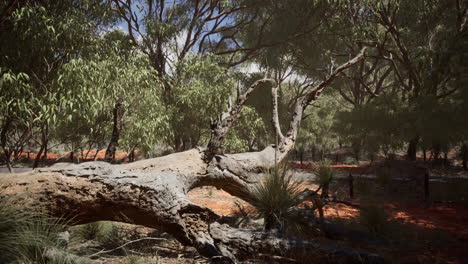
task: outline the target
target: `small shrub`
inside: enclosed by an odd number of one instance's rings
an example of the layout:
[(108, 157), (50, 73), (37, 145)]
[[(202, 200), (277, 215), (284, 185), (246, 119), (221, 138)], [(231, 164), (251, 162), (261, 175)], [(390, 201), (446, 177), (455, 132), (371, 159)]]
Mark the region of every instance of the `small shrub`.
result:
[(335, 169), (330, 166), (330, 162), (325, 160), (320, 162), (318, 166), (314, 171), (315, 174), (319, 183), (322, 188), (322, 195), (321, 195), (323, 198), (328, 197), (328, 193), (329, 185), (335, 175)]
[[(99, 238), (100, 245), (106, 249), (108, 250), (117, 248), (118, 247), (122, 245), (126, 242), (126, 230), (122, 227), (112, 223), (108, 231)], [(115, 252), (120, 254), (124, 253), (124, 248), (120, 249)]]
[(370, 205), (363, 206), (360, 211), (359, 218), (360, 223), (366, 227), (368, 231), (375, 234), (384, 235), (388, 233), (389, 223), (389, 216), (384, 209), (378, 206), (373, 204), (368, 204)]
[(314, 172), (316, 175), (320, 185), (328, 184), (330, 183), (335, 175), (335, 171), (334, 168), (330, 167), (330, 162), (329, 162), (325, 160), (325, 161), (320, 162), (316, 169), (315, 168)]
[(82, 225), (77, 230), (77, 235), (83, 239), (88, 240), (93, 240), (97, 239), (104, 234), (104, 225), (103, 223), (98, 221), (99, 222), (94, 222)]
[(248, 202), (254, 207), (258, 217), (264, 218), (264, 226), (265, 230), (277, 229), (281, 233), (286, 231), (301, 230), (301, 221), (302, 219), (294, 208), (302, 201), (298, 198), (301, 193), (301, 182), (292, 179), (292, 175), (287, 175), (287, 169), (283, 167), (281, 168), (276, 168), (273, 170), (266, 173), (264, 182), (257, 184), (254, 188), (250, 190), (250, 198)]

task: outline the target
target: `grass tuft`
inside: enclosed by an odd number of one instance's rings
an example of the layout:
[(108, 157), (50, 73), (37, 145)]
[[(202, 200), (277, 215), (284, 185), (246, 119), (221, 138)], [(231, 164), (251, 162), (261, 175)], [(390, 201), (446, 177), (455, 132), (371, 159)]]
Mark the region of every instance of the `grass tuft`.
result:
[(250, 190), (250, 198), (248, 202), (254, 207), (258, 217), (264, 218), (264, 226), (265, 230), (277, 229), (280, 233), (300, 229), (302, 225), (302, 218), (295, 208), (302, 201), (299, 199), (301, 192), (301, 182), (292, 179), (292, 175), (288, 175), (288, 171), (286, 167), (283, 166), (267, 172), (263, 181)]
[(83, 239), (88, 240), (94, 240), (98, 239), (105, 234), (105, 227), (104, 223), (98, 221), (79, 226), (76, 230), (77, 235)]
[[(50, 259), (46, 258), (44, 253), (49, 249), (54, 248), (63, 248), (57, 235), (68, 227), (63, 219), (53, 218), (47, 215), (45, 211), (35, 208), (27, 208), (16, 206), (14, 198), (0, 198), (0, 253), (0, 263), (9, 263), (14, 261), (24, 263), (51, 263)], [(57, 260), (51, 261), (60, 264), (72, 263), (68, 260)]]
[(374, 234), (384, 236), (388, 233), (390, 226), (389, 216), (383, 208), (378, 206), (374, 204), (369, 204), (362, 207), (360, 211), (359, 217), (359, 221), (362, 225), (366, 227), (368, 231)]

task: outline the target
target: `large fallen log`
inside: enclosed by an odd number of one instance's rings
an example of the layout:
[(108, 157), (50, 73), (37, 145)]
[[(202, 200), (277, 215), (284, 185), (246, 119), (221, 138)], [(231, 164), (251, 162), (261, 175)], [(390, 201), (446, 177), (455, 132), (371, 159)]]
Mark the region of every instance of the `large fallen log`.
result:
[(0, 175), (0, 196), (22, 195), (16, 202), (22, 205), (33, 205), (41, 203), (54, 215), (71, 217), (78, 223), (85, 223), (99, 220), (109, 220), (127, 222), (160, 229), (170, 234), (183, 245), (195, 247), (201, 255), (228, 262), (249, 259), (259, 254), (266, 256), (284, 256), (301, 261), (301, 257), (327, 256), (337, 260), (342, 259), (361, 262), (380, 262), (381, 258), (369, 253), (336, 247), (317, 241), (304, 241), (292, 238), (282, 238), (277, 235), (253, 230), (236, 229), (217, 223), (219, 216), (209, 209), (191, 202), (187, 195), (190, 190), (203, 186), (214, 186), (242, 199), (249, 200), (249, 189), (258, 182), (259, 172), (272, 167), (283, 160), (294, 146), (304, 110), (317, 98), (325, 87), (342, 71), (355, 64), (364, 57), (364, 48), (356, 56), (338, 67), (332, 69), (328, 77), (314, 86), (307, 87), (295, 106), (287, 133), (282, 135), (277, 116), (277, 89), (272, 87), (273, 113), (273, 121), (278, 140), (277, 146), (269, 146), (258, 152), (231, 154), (223, 154), (223, 141), (229, 130), (240, 116), (240, 112), (248, 96), (258, 85), (272, 81), (263, 79), (256, 82), (240, 94), (235, 107), (229, 107), (228, 112), (221, 115), (218, 121), (212, 125), (212, 137), (206, 149), (195, 149), (158, 158), (140, 161), (129, 164), (113, 165), (103, 162), (89, 162), (78, 165), (62, 163), (48, 168), (38, 169), (25, 173)]
[[(250, 259), (257, 254), (280, 255), (294, 258), (300, 252), (314, 255), (355, 259), (377, 259), (373, 254), (324, 245), (317, 241), (304, 241), (299, 244), (297, 239), (283, 238), (273, 234), (266, 234), (260, 231), (235, 229), (216, 222), (220, 217), (207, 208), (193, 203), (187, 198), (188, 192), (195, 187), (210, 184), (221, 187), (234, 194), (241, 194), (240, 185), (249, 184), (252, 174), (243, 171), (244, 178), (236, 175), (244, 170), (253, 169), (251, 165), (263, 159), (271, 150), (266, 150), (262, 152), (214, 158), (211, 163), (203, 163), (203, 150), (191, 150), (161, 158), (132, 164), (115, 166), (104, 162), (91, 162), (80, 164), (57, 164), (49, 168), (38, 169), (24, 173), (2, 175), (0, 179), (1, 196), (22, 195), (16, 202), (25, 205), (44, 204), (53, 215), (72, 217), (77, 223), (85, 223), (100, 220), (110, 220), (132, 223), (160, 229), (170, 234), (182, 244), (195, 247), (201, 255), (208, 257), (225, 257), (231, 261)], [(237, 161), (236, 166), (229, 166), (233, 160)], [(167, 167), (169, 163), (182, 165)], [(221, 184), (217, 181), (223, 182), (229, 184)]]

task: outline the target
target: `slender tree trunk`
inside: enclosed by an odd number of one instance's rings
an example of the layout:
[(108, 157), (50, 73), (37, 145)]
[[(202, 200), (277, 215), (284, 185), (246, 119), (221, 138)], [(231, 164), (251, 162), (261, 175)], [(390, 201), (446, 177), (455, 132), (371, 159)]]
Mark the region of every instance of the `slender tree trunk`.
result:
[(355, 158), (357, 165), (360, 165), (360, 149), (358, 148), (353, 148), (353, 150)]
[(103, 149), (96, 148), (96, 151), (93, 157), (93, 160), (96, 161), (98, 157), (98, 153), (101, 152), (99, 151)]
[(13, 121), (9, 118), (8, 117), (3, 127), (2, 128), (0, 135), (0, 140), (1, 144), (5, 157), (5, 161), (8, 169), (11, 174), (13, 171), (13, 169), (11, 163), (11, 152), (9, 148), (7, 148), (7, 134), (12, 122)]
[(407, 160), (414, 161), (416, 161), (417, 148), (418, 140), (419, 142), (419, 137), (417, 137), (409, 141), (407, 152)]
[(48, 137), (46, 137), (44, 143), (44, 149), (42, 157), (43, 162), (47, 162), (48, 158)]
[(10, 152), (6, 149), (4, 149), (5, 161), (9, 172), (12, 173), (14, 172), (11, 162), (11, 156)]
[(41, 142), (41, 144), (40, 149), (35, 158), (34, 164), (33, 165), (33, 169), (38, 167), (39, 163), (43, 158), (43, 154), (45, 150), (46, 151), (48, 139), (48, 128), (46, 124), (42, 129)]
[(89, 156), (89, 154), (91, 151), (92, 146), (90, 146), (92, 145), (88, 146), (88, 150), (86, 152), (85, 156), (83, 158), (84, 161), (87, 161)]
[(111, 139), (107, 148), (105, 155), (105, 160), (109, 162), (115, 162), (115, 157), (121, 130), (123, 125), (123, 119), (124, 111), (122, 102), (120, 100), (115, 104), (113, 112), (113, 129)]
[(468, 144), (464, 143), (461, 148), (462, 164), (464, 170), (468, 170)]
[(41, 159), (44, 149), (44, 147), (45, 146), (41, 145), (39, 151), (36, 155), (33, 165), (33, 169), (37, 168)]
[(434, 152), (433, 156), (434, 160), (440, 159), (440, 157), (441, 147), (439, 143), (433, 143), (433, 154)]
[(446, 152), (444, 152), (444, 167), (446, 170), (449, 166), (448, 159), (448, 153)]

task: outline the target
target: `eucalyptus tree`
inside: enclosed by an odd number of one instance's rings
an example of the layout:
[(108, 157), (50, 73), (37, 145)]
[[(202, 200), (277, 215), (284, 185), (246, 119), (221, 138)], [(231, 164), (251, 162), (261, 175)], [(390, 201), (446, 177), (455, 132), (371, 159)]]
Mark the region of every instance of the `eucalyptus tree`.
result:
[[(247, 7), (241, 3), (234, 5), (229, 2), (219, 1), (174, 1), (170, 3), (162, 0), (152, 1), (127, 1), (115, 0), (111, 2), (111, 7), (121, 18), (125, 22), (128, 33), (133, 44), (146, 54), (164, 88), (161, 95), (168, 108), (174, 109), (173, 114), (170, 118), (173, 132), (172, 137), (168, 141), (176, 151), (191, 147), (191, 142), (196, 143), (201, 136), (200, 131), (194, 131), (194, 135), (190, 135), (182, 130), (186, 124), (196, 124), (186, 121), (191, 120), (198, 124), (204, 120), (193, 119), (187, 109), (187, 103), (202, 103), (202, 101), (196, 102), (187, 97), (181, 101), (181, 90), (176, 86), (183, 86), (184, 79), (188, 75), (186, 69), (189, 65), (189, 61), (194, 60), (194, 54), (201, 53), (205, 43), (209, 43), (229, 27), (234, 27), (238, 25), (230, 25), (234, 12)], [(197, 92), (203, 92), (199, 88)]]
[[(361, 261), (383, 263), (382, 258), (371, 253), (327, 245), (315, 240), (297, 244), (297, 239), (281, 238), (275, 234), (252, 230), (242, 230), (218, 223), (219, 216), (209, 209), (191, 202), (188, 198), (188, 192), (194, 188), (202, 186), (214, 186), (243, 199), (248, 199), (249, 190), (258, 180), (258, 173), (265, 169), (274, 167), (277, 162), (281, 162), (294, 147), (304, 112), (342, 71), (354, 65), (364, 58), (365, 48), (351, 59), (330, 70), (329, 74), (312, 86), (306, 88), (298, 99), (290, 116), (289, 126), (283, 134), (278, 118), (272, 118), (276, 144), (268, 146), (263, 150), (254, 152), (230, 154), (224, 152), (224, 143), (229, 132), (239, 119), (248, 98), (256, 88), (263, 84), (269, 84), (271, 88), (272, 108), (272, 117), (278, 116), (278, 91), (275, 81), (268, 79), (259, 79), (250, 86), (239, 89), (238, 96), (229, 104), (226, 112), (218, 114), (211, 126), (211, 135), (207, 148), (197, 148), (158, 158), (139, 161), (127, 164), (113, 165), (101, 162), (91, 162), (78, 165), (62, 164), (22, 174), (13, 174), (4, 178), (0, 184), (2, 195), (8, 196), (27, 191), (35, 197), (34, 202), (43, 201), (52, 214), (68, 213), (76, 216), (75, 220), (79, 222), (87, 222), (99, 220), (108, 220), (129, 221), (133, 223), (163, 229), (184, 245), (195, 247), (199, 253), (210, 258), (214, 261), (221, 260), (231, 263), (251, 258), (252, 254), (281, 255), (290, 258), (300, 258), (298, 251), (306, 257), (321, 255), (329, 258), (346, 259), (350, 261)], [(26, 197), (17, 203), (33, 202)]]
[[(381, 56), (390, 62), (395, 73), (395, 77), (402, 91), (402, 100), (411, 108), (413, 115), (413, 120), (418, 120), (423, 112), (431, 109), (422, 109), (425, 105), (420, 103), (430, 99), (435, 103), (460, 89), (461, 65), (463, 58), (463, 44), (467, 33), (468, 3), (464, 1), (435, 1), (364, 1), (366, 9), (370, 10), (371, 14), (370, 19), (384, 30), (369, 32), (369, 44), (373, 45), (378, 48)], [(411, 142), (408, 146), (408, 158), (414, 160), (416, 156), (417, 144), (424, 130), (414, 126), (408, 126), (406, 138)]]
[[(149, 64), (146, 56), (135, 50), (123, 55), (120, 48), (116, 48), (101, 54), (95, 54), (91, 57), (74, 59), (64, 65), (63, 69), (60, 73), (59, 85), (68, 100), (59, 104), (62, 115), (58, 118), (57, 130), (65, 135), (70, 127), (75, 127), (75, 136), (80, 140), (86, 139), (87, 135), (92, 135), (96, 130), (100, 134), (107, 134), (107, 140), (108, 144), (105, 158), (110, 161), (114, 161), (117, 148), (122, 137), (123, 147), (131, 151), (138, 147), (143, 150), (147, 150), (161, 140), (166, 132), (168, 115), (166, 114), (159, 95), (163, 85), (155, 78), (154, 70)], [(93, 138), (87, 138), (92, 142)]]
[[(454, 129), (454, 122), (450, 121), (454, 115), (450, 115), (453, 96), (462, 87), (460, 69), (463, 40), (466, 36), (467, 5), (462, 1), (354, 1), (341, 4), (337, 15), (326, 24), (324, 42), (332, 31), (335, 35), (326, 47), (331, 55), (345, 57), (364, 46), (372, 48), (368, 51), (366, 60), (360, 62), (360, 67), (354, 67), (343, 73), (334, 84), (334, 88), (338, 91), (347, 104), (354, 108), (363, 108), (351, 110), (339, 116), (340, 134), (350, 140), (355, 149), (366, 149), (371, 152), (382, 150), (386, 155), (400, 147), (402, 140), (409, 142), (407, 157), (414, 160), (416, 156), (416, 146), (418, 142), (426, 149), (448, 149), (453, 144), (454, 138), (446, 130), (443, 134), (440, 126), (435, 128), (436, 119)], [(309, 48), (307, 53), (299, 49), (296, 53), (301, 54), (296, 65), (304, 69), (315, 69), (307, 64), (318, 49)], [(351, 124), (342, 122), (346, 120), (358, 122)], [(362, 138), (362, 133), (374, 136)]]
[(381, 152), (387, 157), (397, 152), (403, 146), (404, 140), (404, 135), (402, 130), (397, 128), (402, 126), (406, 120), (407, 109), (401, 106), (399, 95), (397, 94), (386, 93), (379, 96), (369, 103), (347, 110), (343, 110), (338, 113), (334, 129), (339, 136), (351, 144), (357, 161), (358, 161), (360, 152), (366, 151), (370, 154), (371, 162), (376, 154)]
[(305, 112), (305, 118), (299, 132), (298, 143), (303, 144), (302, 148), (305, 150), (311, 150), (313, 158), (315, 158), (318, 150), (319, 158), (321, 160), (325, 159), (325, 155), (330, 153), (331, 150), (339, 145), (338, 143), (340, 134), (335, 131), (335, 127), (338, 113), (341, 108), (339, 103), (336, 99), (336, 93), (325, 93), (321, 99)]
[[(67, 100), (57, 93), (57, 88), (54, 84), (57, 77), (57, 73), (63, 64), (78, 53), (80, 49), (90, 44), (90, 36), (97, 32), (101, 25), (105, 24), (112, 19), (107, 15), (102, 2), (98, 1), (10, 1), (2, 15), (2, 25), (0, 31), (0, 53), (2, 57), (0, 68), (15, 75), (24, 73), (29, 77), (28, 84), (34, 103), (28, 103), (32, 116), (24, 116), (20, 118), (31, 118), (27, 121), (31, 124), (30, 134), (40, 147), (34, 166), (37, 165), (42, 154), (46, 155), (48, 148), (49, 138), (52, 122), (56, 119), (58, 102)], [(19, 121), (6, 118), (4, 122), (14, 122)]]
[(262, 137), (269, 134), (268, 130), (263, 119), (256, 109), (250, 106), (246, 105), (246, 107), (242, 109), (240, 117), (235, 127), (231, 130), (227, 136), (225, 146), (226, 152), (231, 153), (251, 151), (254, 151), (264, 147), (265, 142), (262, 142)]
[(222, 61), (220, 57), (210, 54), (206, 54), (203, 56), (193, 53), (188, 53), (184, 60), (178, 62), (175, 66), (173, 85), (171, 89), (171, 99), (172, 103), (166, 106), (171, 115), (171, 124), (173, 144), (178, 149), (189, 149), (198, 145), (204, 145), (209, 138), (210, 134), (209, 125), (218, 118), (218, 113), (223, 110), (230, 96), (235, 90), (235, 76), (221, 65)]
[(5, 162), (10, 172), (12, 172), (12, 163), (22, 151), (31, 136), (30, 131), (34, 114), (31, 110), (35, 105), (34, 95), (29, 86), (29, 76), (24, 73), (15, 74), (6, 69), (0, 68), (1, 73), (0, 80), (0, 109), (0, 142)]
[[(133, 44), (143, 52), (147, 54), (151, 64), (155, 68), (158, 77), (165, 87), (163, 95), (164, 102), (170, 107), (177, 105), (175, 95), (180, 75), (176, 72), (181, 68), (178, 64), (184, 65), (186, 60), (190, 60), (191, 54), (199, 55), (209, 53), (224, 57), (222, 65), (232, 67), (258, 56), (268, 48), (279, 46), (310, 33), (320, 24), (318, 19), (311, 23), (313, 17), (319, 17), (317, 10), (323, 10), (326, 1), (319, 1), (319, 4), (301, 1), (301, 3), (284, 5), (284, 1), (257, 1), (253, 0), (215, 1), (211, 0), (193, 1), (177, 1), (169, 2), (161, 0), (153, 1), (132, 1), (112, 0), (110, 5), (126, 24), (126, 28)], [(183, 133), (179, 134), (180, 128), (185, 126), (183, 120), (190, 119), (190, 114), (183, 118), (180, 117), (187, 112), (185, 108), (179, 108), (171, 118), (171, 123), (174, 133), (169, 143), (177, 150), (189, 148), (191, 144), (183, 144), (194, 140)], [(300, 14), (304, 16), (287, 25), (291, 25), (279, 35), (275, 28), (287, 19), (293, 21), (290, 10), (293, 6), (299, 12), (305, 4), (307, 11)]]
[[(204, 256), (211, 257), (213, 261), (224, 261), (231, 263), (248, 259), (254, 254), (264, 254), (270, 256), (280, 255), (295, 259), (320, 255), (346, 262), (383, 262), (380, 257), (366, 252), (326, 245), (314, 240), (297, 243), (297, 239), (282, 238), (272, 233), (265, 233), (254, 230), (241, 230), (220, 223), (217, 215), (208, 208), (195, 204), (188, 199), (188, 192), (196, 187), (209, 186), (220, 188), (235, 196), (248, 200), (249, 190), (259, 179), (257, 173), (274, 167), (276, 163), (284, 160), (295, 145), (306, 110), (317, 101), (320, 95), (338, 76), (364, 59), (365, 48), (351, 53), (349, 58), (339, 58), (333, 62), (326, 52), (326, 45), (318, 45), (321, 35), (312, 35), (333, 9), (329, 9), (329, 1), (319, 1), (307, 6), (310, 1), (297, 1), (300, 5), (294, 5), (295, 1), (274, 1), (272, 6), (268, 1), (263, 12), (245, 13), (246, 17), (258, 18), (267, 33), (264, 38), (275, 39), (274, 33), (278, 25), (288, 20), (286, 14), (305, 14), (291, 19), (293, 23), (280, 35), (282, 40), (270, 41), (272, 46), (286, 52), (296, 63), (299, 59), (299, 54), (307, 52), (311, 46), (325, 52), (315, 54), (320, 60), (313, 60), (309, 56), (307, 61), (323, 70), (316, 71), (311, 66), (299, 73), (307, 77), (307, 82), (299, 87), (299, 92), (292, 102), (286, 127), (280, 121), (278, 98), (280, 90), (274, 80), (262, 78), (245, 87), (219, 87), (219, 91), (237, 91), (237, 95), (226, 101), (227, 111), (212, 114), (217, 117), (210, 122), (210, 137), (206, 148), (197, 148), (157, 158), (119, 165), (112, 165), (101, 162), (94, 162), (77, 165), (61, 164), (23, 174), (6, 176), (0, 184), (1, 193), (6, 196), (27, 191), (35, 197), (34, 202), (43, 201), (52, 214), (70, 213), (76, 216), (75, 220), (81, 222), (101, 220), (112, 220), (125, 221), (163, 229), (184, 245), (193, 246)], [(271, 96), (272, 129), (276, 144), (267, 146), (261, 151), (231, 154), (224, 152), (229, 133), (240, 119), (250, 96), (263, 84), (269, 88)], [(184, 102), (192, 99), (176, 94), (177, 86), (189, 89), (194, 85), (196, 89), (189, 91), (197, 100), (196, 106), (203, 106), (197, 101), (204, 99), (216, 105), (222, 99), (200, 98), (202, 92), (197, 84), (202, 77), (198, 76), (197, 69), (183, 63), (191, 61), (188, 53), (171, 69), (164, 67), (168, 77), (181, 75), (180, 84), (175, 85), (160, 76), (165, 62), (162, 56), (164, 46), (158, 44), (168, 24), (149, 23), (146, 32), (153, 32), (158, 40), (147, 42), (154, 46), (154, 54), (144, 47), (140, 51), (149, 53), (149, 61), (156, 72), (157, 81), (162, 85), (151, 85), (152, 89), (162, 88), (164, 106), (169, 106), (174, 102), (186, 108)], [(120, 62), (117, 55), (117, 59), (98, 58), (88, 61), (82, 58), (69, 62), (80, 65), (77, 70), (89, 73), (91, 78), (79, 78), (84, 82), (92, 82), (92, 85), (113, 86), (112, 79), (124, 74), (111, 66)], [(157, 18), (152, 22), (158, 22), (179, 9), (164, 9), (164, 1), (149, 1), (160, 4), (146, 10)], [(130, 30), (138, 30), (136, 14), (127, 10), (133, 8), (130, 2), (121, 2), (115, 8), (124, 10), (123, 16), (129, 18)], [(297, 53), (286, 44), (300, 45), (299, 37), (307, 37), (309, 45), (298, 46)], [(177, 107), (170, 119), (182, 113)], [(191, 17), (199, 19), (198, 12), (190, 13)], [(278, 21), (267, 12), (270, 7)], [(207, 59), (207, 69), (211, 69), (211, 62)], [(115, 101), (109, 100), (109, 106), (115, 106)], [(30, 203), (27, 197), (19, 202)], [(191, 4), (203, 3), (190, 0)], [(291, 35), (300, 28), (300, 33)], [(105, 74), (96, 74), (101, 69)], [(206, 111), (192, 108), (191, 111)], [(185, 67), (190, 70), (184, 74)], [(250, 32), (259, 32), (252, 28)], [(222, 3), (216, 1), (206, 3)], [(134, 42), (140, 41), (134, 37)]]

